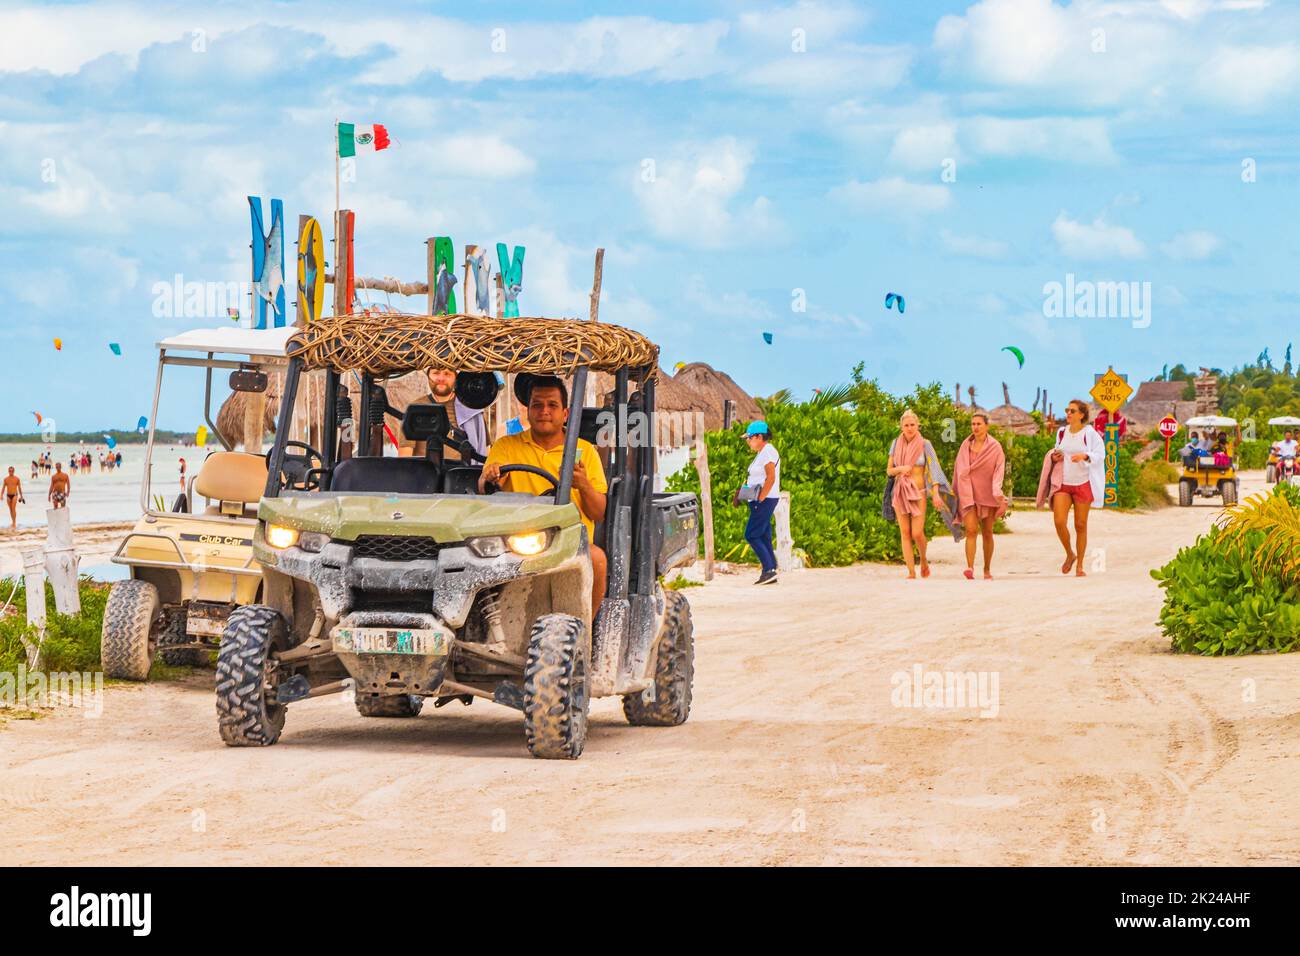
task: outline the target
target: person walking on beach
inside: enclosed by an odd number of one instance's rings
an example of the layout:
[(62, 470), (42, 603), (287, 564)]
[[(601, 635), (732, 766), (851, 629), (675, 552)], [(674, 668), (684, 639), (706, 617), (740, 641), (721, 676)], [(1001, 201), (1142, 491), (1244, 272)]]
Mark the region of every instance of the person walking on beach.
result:
[(927, 505), (926, 491), (931, 493), (936, 507), (942, 510), (944, 505), (934, 473), (938, 467), (932, 444), (921, 435), (919, 419), (914, 411), (907, 408), (899, 419), (900, 432), (891, 447), (886, 474), (893, 477), (892, 506), (900, 531), (900, 539), (909, 579), (916, 579), (914, 545), (919, 556), (922, 578), (928, 578), (931, 572), (927, 557), (927, 541), (924, 529)]
[(971, 418), (971, 435), (965, 439), (959, 449), (954, 466), (954, 485), (957, 493), (959, 510), (965, 531), (965, 548), (967, 567), (963, 574), (968, 579), (973, 579), (976, 549), (976, 535), (981, 535), (983, 543), (983, 578), (992, 580), (991, 565), (994, 548), (993, 526), (996, 519), (1006, 513), (1007, 504), (1003, 490), (1005, 474), (1005, 454), (1001, 444), (988, 433), (988, 417), (982, 412), (975, 412)]
[(3, 481), (5, 498), (11, 517), (11, 530), (16, 532), (16, 508), (18, 503), (26, 503), (23, 494), (20, 480), (15, 473), (15, 468), (11, 466), (8, 469), (8, 474)]
[(187, 467), (185, 458), (182, 456), (179, 460), (179, 469), (180, 489), (183, 494), (186, 489), (186, 471)]
[(744, 536), (760, 562), (761, 574), (754, 584), (763, 585), (775, 583), (777, 579), (777, 563), (774, 550), (772, 520), (780, 495), (780, 455), (771, 443), (772, 433), (768, 424), (763, 421), (750, 422), (746, 430), (746, 441), (755, 456), (748, 467), (745, 487), (737, 492), (736, 500), (748, 503), (749, 513)]
[[(1073, 566), (1078, 577), (1087, 576), (1082, 564), (1086, 549), (1089, 509), (1104, 505), (1104, 440), (1094, 429), (1087, 427), (1088, 407), (1082, 400), (1074, 399), (1066, 407), (1067, 424), (1058, 430), (1054, 448), (1045, 456), (1039, 487), (1038, 501), (1040, 508), (1049, 497), (1056, 531), (1065, 551), (1066, 558), (1061, 568), (1062, 574), (1068, 574)], [(1075, 542), (1072, 548), (1067, 522), (1072, 508), (1074, 513)]]
[(68, 498), (70, 494), (70, 478), (68, 474), (62, 471), (62, 462), (55, 462), (54, 469), (47, 498), (55, 509), (66, 507)]

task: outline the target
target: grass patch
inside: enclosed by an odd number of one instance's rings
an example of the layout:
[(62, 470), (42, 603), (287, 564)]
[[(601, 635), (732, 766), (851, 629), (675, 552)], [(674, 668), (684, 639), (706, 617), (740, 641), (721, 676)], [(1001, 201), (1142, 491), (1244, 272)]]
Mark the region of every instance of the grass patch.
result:
[[(100, 670), (100, 635), (109, 586), (84, 576), (79, 580), (79, 592), (82, 610), (79, 615), (65, 615), (54, 612), (53, 589), (47, 581), (44, 594), (48, 611), (45, 637), (42, 647), (45, 670), (55, 672), (94, 672)], [(14, 591), (9, 611), (0, 621), (0, 670), (14, 671), (27, 660), (22, 638), (34, 642), (38, 639), (36, 631), (26, 622), (27, 594), (24, 581), (20, 578)], [(0, 579), (0, 603), (15, 587), (14, 578)]]
[(1173, 505), (1174, 501), (1167, 489), (1168, 485), (1177, 483), (1179, 479), (1179, 472), (1172, 464), (1161, 460), (1153, 459), (1144, 463), (1139, 470), (1137, 480), (1137, 489), (1140, 506), (1148, 508), (1161, 508)]
[(664, 580), (663, 587), (667, 590), (680, 590), (688, 588), (704, 586), (704, 582), (689, 580), (679, 573), (674, 579), (668, 580)]

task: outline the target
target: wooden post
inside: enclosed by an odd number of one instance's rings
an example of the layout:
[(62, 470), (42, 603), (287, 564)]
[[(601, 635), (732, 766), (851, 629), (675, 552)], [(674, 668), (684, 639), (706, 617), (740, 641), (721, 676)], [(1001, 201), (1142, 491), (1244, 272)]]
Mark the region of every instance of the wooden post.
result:
[(704, 577), (705, 581), (712, 581), (714, 573), (715, 547), (711, 490), (711, 478), (707, 456), (707, 447), (702, 434), (696, 437), (696, 451), (694, 463), (699, 477), (700, 489), (701, 520), (704, 537), (704, 548), (705, 560)]
[(64, 507), (47, 509), (47, 539), (44, 551), (45, 570), (53, 587), (57, 612), (67, 615), (80, 614), (81, 608), (78, 589), (78, 559), (75, 548), (69, 510)]
[(265, 431), (265, 413), (267, 402), (267, 392), (253, 393), (242, 393), (247, 396), (244, 402), (243, 443), (244, 452), (251, 454), (262, 454), (262, 443)]
[[(604, 248), (597, 248), (595, 255), (594, 275), (592, 291), (590, 295), (590, 321), (597, 322), (599, 314), (599, 305), (602, 282)], [(584, 401), (585, 407), (594, 407), (598, 401), (598, 375), (594, 373), (588, 376)]]
[[(44, 567), (45, 555), (41, 548), (35, 547), (23, 550), (24, 576), (26, 595), (26, 615), (28, 625), (36, 628), (43, 642), (47, 616), (45, 593), (45, 572)], [(27, 653), (28, 668), (37, 669), (41, 666), (40, 655), (40, 644), (32, 644), (25, 638), (20, 638)]]
[(724, 400), (723, 431), (729, 431), (733, 423), (736, 409), (736, 401), (729, 399)]
[(774, 514), (775, 522), (776, 544), (775, 548), (778, 568), (780, 572), (787, 572), (794, 569), (793, 544), (790, 528), (790, 492), (782, 491), (779, 495), (779, 500)]
[(348, 252), (344, 222), (348, 210), (338, 210), (335, 217), (334, 230), (334, 271), (333, 275), (334, 315), (347, 315), (351, 310), (351, 303), (347, 301), (347, 277), (349, 273)]

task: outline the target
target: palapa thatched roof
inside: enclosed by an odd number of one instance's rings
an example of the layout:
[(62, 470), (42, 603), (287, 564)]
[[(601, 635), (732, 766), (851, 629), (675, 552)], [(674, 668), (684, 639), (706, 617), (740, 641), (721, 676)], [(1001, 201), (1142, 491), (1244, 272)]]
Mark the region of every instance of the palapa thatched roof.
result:
[(457, 370), (512, 373), (569, 374), (582, 364), (594, 370), (613, 371), (623, 368), (651, 366), (657, 362), (658, 348), (640, 333), (610, 323), (528, 317), (504, 319), (456, 314), (435, 316), (387, 313), (337, 316), (318, 320), (293, 335), (286, 346), (288, 356), (301, 359), (308, 369), (356, 370), (378, 376), (434, 368)]
[(1038, 432), (1039, 426), (1036, 420), (1026, 411), (1011, 404), (1004, 404), (986, 411), (990, 422), (1002, 429), (1018, 435), (1032, 435)]

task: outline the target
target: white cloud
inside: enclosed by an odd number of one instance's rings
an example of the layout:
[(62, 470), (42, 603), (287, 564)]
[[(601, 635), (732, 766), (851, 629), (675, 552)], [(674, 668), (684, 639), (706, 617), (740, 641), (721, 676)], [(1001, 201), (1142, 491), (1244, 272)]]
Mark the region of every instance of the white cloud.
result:
[(653, 181), (646, 182), (646, 167), (638, 170), (634, 184), (636, 194), (655, 234), (700, 248), (720, 248), (758, 241), (777, 232), (769, 200), (761, 195), (751, 200), (739, 199), (753, 160), (753, 147), (728, 136), (703, 145), (682, 148), (679, 158), (654, 162)]
[(900, 48), (882, 47), (845, 47), (824, 52), (789, 53), (762, 65), (739, 73), (738, 81), (741, 85), (760, 87), (776, 92), (817, 94), (868, 89), (887, 89), (899, 85), (905, 77), (911, 62), (911, 53)]
[(932, 37), (944, 71), (956, 78), (1008, 93), (1004, 105), (1024, 107), (1026, 101), (1064, 105), (1141, 107), (1168, 110), (1172, 103), (1211, 103), (1242, 111), (1257, 110), (1268, 96), (1293, 95), (1300, 87), (1299, 59), (1295, 42), (1278, 43), (1279, 38), (1295, 34), (1284, 13), (1267, 18), (1254, 15), (1262, 5), (1254, 0), (1166, 0), (1162, 3), (1086, 0), (1062, 3), (1051, 0), (980, 0), (962, 14), (941, 17)]
[(888, 158), (890, 163), (912, 170), (939, 170), (943, 162), (948, 159), (959, 160), (961, 156), (957, 143), (955, 124), (949, 123), (938, 123), (929, 125), (913, 126), (902, 129), (896, 134)]
[(955, 254), (983, 259), (1002, 259), (1007, 257), (1011, 251), (1009, 245), (1004, 241), (977, 235), (957, 235), (944, 228), (940, 233), (941, 240), (947, 250)]
[(508, 179), (530, 174), (535, 170), (535, 162), (518, 148), (494, 135), (469, 134), (452, 136), (437, 143), (433, 148), (437, 155), (438, 170), (448, 175), (482, 179)]
[(841, 202), (860, 213), (877, 213), (900, 217), (937, 212), (947, 208), (951, 201), (951, 194), (945, 186), (913, 183), (898, 177), (888, 177), (868, 182), (854, 180), (830, 190), (829, 198), (835, 202)]
[(1098, 118), (1043, 117), (1010, 119), (988, 116), (977, 116), (963, 123), (963, 138), (977, 154), (995, 157), (1032, 157), (1054, 161), (1087, 164), (1107, 164), (1117, 161), (1105, 120)]
[(1278, 98), (1295, 91), (1300, 84), (1300, 50), (1294, 42), (1282, 46), (1270, 47), (1264, 45), (1224, 47), (1215, 52), (1198, 70), (1195, 85), (1205, 99), (1246, 112), (1257, 112), (1276, 107)]
[(1179, 260), (1203, 261), (1214, 256), (1223, 246), (1222, 240), (1212, 232), (1201, 230), (1194, 230), (1177, 234), (1168, 242), (1161, 245), (1161, 249), (1168, 257)]
[(1077, 259), (1095, 260), (1116, 258), (1135, 259), (1145, 255), (1145, 247), (1130, 229), (1106, 223), (1101, 216), (1088, 225), (1070, 219), (1062, 211), (1052, 225), (1052, 232), (1060, 250), (1064, 255)]

